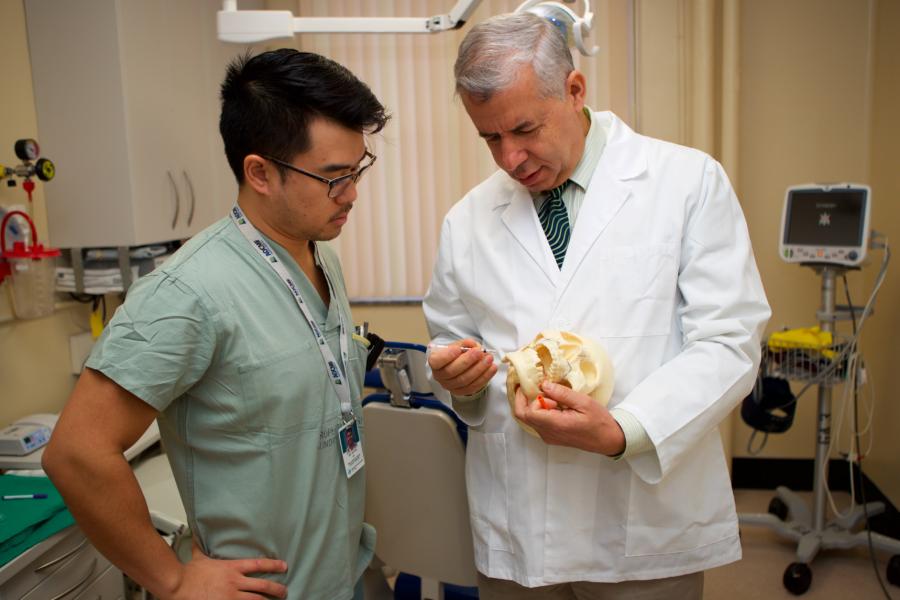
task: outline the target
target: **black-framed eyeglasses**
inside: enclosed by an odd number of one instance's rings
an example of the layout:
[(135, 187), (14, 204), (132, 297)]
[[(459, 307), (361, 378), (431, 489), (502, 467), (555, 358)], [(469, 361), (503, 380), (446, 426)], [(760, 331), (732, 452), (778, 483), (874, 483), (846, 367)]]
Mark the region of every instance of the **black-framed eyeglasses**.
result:
[(377, 156), (366, 150), (362, 160), (369, 159), (369, 162), (361, 166), (353, 172), (331, 179), (322, 176), (302, 169), (287, 162), (268, 155), (263, 155), (264, 158), (283, 167), (306, 176), (317, 180), (328, 185), (328, 198), (332, 199), (336, 198), (345, 192), (351, 184), (357, 183), (362, 176), (374, 163), (377, 158)]

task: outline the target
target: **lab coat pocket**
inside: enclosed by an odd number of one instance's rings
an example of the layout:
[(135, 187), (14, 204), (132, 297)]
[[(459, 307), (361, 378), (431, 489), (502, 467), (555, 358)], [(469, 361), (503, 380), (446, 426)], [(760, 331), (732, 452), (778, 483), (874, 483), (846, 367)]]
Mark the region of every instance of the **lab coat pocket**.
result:
[(472, 453), (466, 465), (467, 475), (469, 504), (473, 525), (473, 536), (476, 546), (486, 547), (492, 550), (512, 552), (512, 547), (509, 536), (509, 491), (507, 449), (504, 433), (482, 433), (470, 428), (467, 449), (467, 453)]
[(595, 255), (596, 262), (592, 269), (592, 277), (599, 290), (611, 297), (611, 302), (603, 302), (596, 308), (602, 311), (604, 337), (634, 337), (660, 335), (668, 335), (671, 329), (677, 293), (677, 260), (676, 247), (670, 244), (650, 244), (637, 246), (618, 246), (604, 249)]
[(243, 426), (249, 431), (282, 435), (305, 430), (319, 429), (327, 413), (327, 403), (334, 402), (333, 408), (337, 409), (337, 403), (328, 392), (329, 380), (325, 372), (323, 363), (312, 343), (305, 343), (294, 347), (290, 351), (239, 367), (242, 392), (241, 396), (242, 404), (241, 409)]
[(705, 448), (699, 448), (683, 459), (686, 465), (678, 471), (671, 473), (655, 484), (647, 484), (635, 473), (631, 473), (631, 485), (626, 532), (626, 556), (641, 556), (676, 553), (692, 550), (715, 543), (738, 533), (733, 494), (722, 452), (709, 451)]

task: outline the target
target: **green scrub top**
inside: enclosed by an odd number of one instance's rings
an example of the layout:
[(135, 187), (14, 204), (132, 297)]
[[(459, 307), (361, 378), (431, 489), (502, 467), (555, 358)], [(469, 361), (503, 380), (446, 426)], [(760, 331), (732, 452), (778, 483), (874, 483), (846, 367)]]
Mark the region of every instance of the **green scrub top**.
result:
[[(354, 584), (372, 557), (375, 531), (364, 523), (365, 469), (347, 479), (336, 434), (342, 423), (339, 401), (310, 328), (282, 280), (251, 246), (228, 217), (195, 236), (162, 266), (136, 282), (99, 340), (86, 365), (101, 372), (160, 412), (159, 422), (162, 439), (195, 537), (209, 557), (228, 559), (265, 556), (287, 561), (288, 573), (264, 575), (288, 586), (288, 597), (333, 600), (353, 597)], [(362, 442), (365, 436), (360, 402), (367, 349), (359, 341), (349, 340), (349, 364), (343, 364), (339, 346), (341, 314), (349, 334), (353, 326), (341, 269), (335, 252), (324, 243), (316, 243), (316, 260), (332, 284), (333, 294), (328, 309), (300, 268), (284, 248), (268, 240), (295, 281), (349, 382)]]

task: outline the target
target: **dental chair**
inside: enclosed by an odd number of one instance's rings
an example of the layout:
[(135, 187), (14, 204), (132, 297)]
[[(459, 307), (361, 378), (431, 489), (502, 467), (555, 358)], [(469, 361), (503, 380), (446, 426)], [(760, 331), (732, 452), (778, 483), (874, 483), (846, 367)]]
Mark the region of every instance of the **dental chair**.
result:
[(364, 452), (367, 472), (366, 521), (377, 529), (376, 558), (398, 572), (393, 594), (395, 600), (457, 600), (477, 598), (477, 582), (465, 484), (465, 449), (467, 429), (452, 410), (434, 395), (425, 365), (425, 346), (387, 341), (375, 369), (367, 375), (366, 386), (377, 390), (363, 400), (365, 431)]

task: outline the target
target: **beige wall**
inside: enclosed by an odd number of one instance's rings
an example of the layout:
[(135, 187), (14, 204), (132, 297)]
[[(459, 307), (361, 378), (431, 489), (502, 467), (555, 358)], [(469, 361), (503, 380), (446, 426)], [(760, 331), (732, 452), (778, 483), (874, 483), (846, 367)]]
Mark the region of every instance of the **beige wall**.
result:
[(353, 322), (357, 324), (368, 322), (371, 331), (387, 341), (395, 341), (412, 343), (427, 344), (430, 340), (420, 304), (411, 304), (407, 305), (352, 305)]
[[(892, 1), (804, 0), (635, 0), (637, 35), (637, 129), (644, 133), (713, 151), (733, 179), (745, 213), (763, 280), (773, 309), (769, 330), (814, 325), (820, 302), (819, 277), (810, 269), (784, 264), (777, 255), (779, 226), (785, 190), (789, 185), (817, 181), (851, 181), (871, 184), (874, 193), (873, 226), (896, 238), (899, 221), (897, 166), (900, 121), (896, 109), (900, 95), (900, 45), (895, 34), (900, 28), (900, 3)], [(899, 364), (892, 343), (900, 335), (897, 287), (890, 275), (862, 339), (870, 377), (876, 386), (875, 447), (863, 467), (896, 504), (900, 499), (900, 443), (894, 431), (900, 420), (889, 377)], [(736, 140), (729, 141), (726, 128), (710, 149), (706, 140), (693, 134), (697, 110), (697, 67), (706, 68), (695, 50), (704, 45), (705, 23), (712, 13), (723, 23), (716, 36), (716, 50), (722, 52), (717, 90), (725, 91), (709, 111), (722, 111), (722, 127), (728, 126), (728, 96), (736, 94)], [(816, 389), (812, 388), (801, 400), (792, 430), (769, 438), (763, 457), (811, 458), (815, 455)], [(848, 277), (855, 303), (865, 302), (882, 256), (874, 252), (872, 264)], [(731, 449), (734, 457), (750, 456), (746, 448), (750, 432), (736, 412), (731, 420)], [(842, 387), (834, 389), (834, 419), (840, 412)], [(729, 70), (727, 54), (735, 42), (739, 60)], [(834, 452), (848, 449), (847, 424)], [(728, 441), (728, 422), (723, 427), (723, 437)]]
[[(880, 0), (875, 14), (874, 81), (871, 119), (870, 180), (874, 194), (873, 222), (876, 229), (886, 234), (894, 243), (895, 249), (900, 238), (900, 170), (897, 165), (900, 153), (900, 63), (900, 1)], [(879, 297), (876, 314), (872, 319), (872, 327), (866, 333), (864, 345), (869, 371), (878, 394), (875, 424), (875, 448), (864, 464), (864, 468), (895, 505), (900, 504), (900, 409), (893, 375), (900, 373), (900, 354), (897, 350), (900, 333), (900, 285), (898, 277), (897, 252)], [(876, 270), (874, 266), (867, 268), (866, 289), (870, 288)]]
[[(899, 100), (900, 45), (895, 34), (900, 28), (900, 4), (891, 1), (853, 2), (842, 0), (757, 0), (741, 2), (740, 193), (773, 312), (769, 329), (815, 325), (820, 301), (820, 279), (811, 269), (785, 264), (777, 256), (779, 220), (787, 185), (828, 181), (850, 181), (871, 184), (873, 196), (872, 227), (896, 238), (900, 232), (900, 210), (897, 202), (900, 186), (896, 165), (900, 125), (896, 109)], [(862, 467), (896, 505), (900, 500), (900, 440), (895, 432), (900, 420), (891, 374), (900, 366), (895, 349), (900, 328), (898, 322), (897, 266), (892, 264), (874, 314), (864, 330), (863, 349), (875, 393), (875, 445)], [(815, 448), (816, 392), (814, 387), (800, 400), (794, 426), (784, 434), (771, 436), (761, 456), (811, 458)], [(865, 303), (883, 254), (873, 251), (869, 266), (848, 276), (854, 303)], [(734, 456), (747, 456), (746, 445), (750, 430), (736, 417)], [(833, 427), (837, 428), (842, 406), (842, 387), (834, 388)], [(846, 421), (843, 435), (835, 441), (832, 457), (849, 448)], [(843, 285), (838, 286), (838, 301), (844, 304)], [(849, 332), (849, 325), (841, 324), (838, 331)]]
[[(9, 280), (0, 285), (0, 396), (0, 426), (33, 412), (56, 412), (61, 409), (76, 379), (70, 373), (68, 337), (87, 328), (87, 312), (83, 306), (70, 303), (60, 307), (52, 317), (26, 321), (13, 319), (9, 296)], [(0, 93), (0, 163), (11, 165), (18, 164), (13, 148), (15, 140), (22, 138), (38, 138), (22, 0), (0, 0), (0, 56), (3, 62), (3, 84)], [(34, 198), (33, 214), (37, 222), (39, 238), (46, 240), (46, 216), (42, 186), (54, 184), (38, 182)], [(0, 205), (27, 204), (22, 187), (8, 188), (5, 181), (0, 184)]]
[[(868, 69), (869, 15), (867, 3), (838, 0), (799, 0), (785, 3), (778, 0), (757, 0), (741, 3), (741, 73), (739, 163), (741, 182), (739, 191), (753, 239), (756, 255), (773, 313), (768, 330), (815, 325), (820, 301), (820, 279), (811, 269), (781, 262), (777, 254), (781, 212), (786, 188), (793, 184), (834, 181), (868, 181), (869, 91), (871, 83)], [(814, 456), (817, 396), (814, 387), (799, 402), (794, 424), (787, 433), (771, 436), (761, 456), (808, 458)], [(734, 455), (747, 456), (746, 443), (751, 430), (736, 418)], [(849, 275), (857, 299), (863, 298), (858, 274)], [(839, 397), (842, 389), (835, 387), (834, 396)]]

